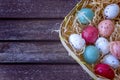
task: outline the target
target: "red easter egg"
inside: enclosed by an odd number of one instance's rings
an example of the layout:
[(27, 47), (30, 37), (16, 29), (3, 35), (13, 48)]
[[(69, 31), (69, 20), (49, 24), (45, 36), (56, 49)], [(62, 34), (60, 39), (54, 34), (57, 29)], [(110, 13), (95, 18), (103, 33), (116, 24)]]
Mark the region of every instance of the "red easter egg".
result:
[(98, 29), (96, 27), (89, 25), (85, 27), (82, 32), (82, 36), (85, 40), (87, 44), (91, 44), (95, 43), (96, 39), (97, 41), (98, 36), (99, 32), (98, 34)]
[(108, 65), (106, 64), (100, 63), (96, 65), (94, 69), (95, 69), (95, 73), (98, 75), (102, 76), (109, 79), (113, 79), (115, 76), (113, 69)]
[(112, 54), (113, 55), (119, 59), (120, 59), (120, 41), (114, 41), (110, 43), (110, 51)]

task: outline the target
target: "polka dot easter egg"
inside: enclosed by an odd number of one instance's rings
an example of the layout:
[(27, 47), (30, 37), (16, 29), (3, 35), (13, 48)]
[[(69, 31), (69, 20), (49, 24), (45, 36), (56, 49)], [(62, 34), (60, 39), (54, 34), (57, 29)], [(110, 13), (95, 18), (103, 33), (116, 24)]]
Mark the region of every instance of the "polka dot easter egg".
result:
[(109, 37), (112, 33), (113, 32), (115, 27), (114, 26), (113, 22), (110, 20), (105, 20), (101, 21), (98, 25), (98, 28), (100, 36), (107, 37)]
[(118, 5), (116, 4), (111, 4), (107, 6), (106, 6), (104, 10), (104, 14), (107, 19), (112, 19), (117, 17), (120, 11), (120, 9)]
[(110, 42), (110, 50), (111, 54), (118, 58), (119, 60), (120, 58), (120, 41), (112, 41), (114, 42)]
[(80, 36), (82, 35), (76, 34), (71, 34), (69, 37), (69, 41), (72, 47), (73, 47), (77, 50), (78, 50), (82, 49), (85, 45), (85, 40)]
[(95, 45), (101, 52), (103, 55), (104, 55), (108, 53), (109, 53), (109, 43), (107, 39), (103, 37), (99, 37), (96, 42)]
[(114, 68), (118, 68), (120, 65), (119, 60), (114, 56), (110, 54), (106, 55), (103, 59), (102, 62), (109, 65)]
[(88, 24), (92, 21), (94, 16), (94, 12), (89, 8), (83, 8), (79, 11), (78, 12), (77, 17), (79, 22), (82, 24)]

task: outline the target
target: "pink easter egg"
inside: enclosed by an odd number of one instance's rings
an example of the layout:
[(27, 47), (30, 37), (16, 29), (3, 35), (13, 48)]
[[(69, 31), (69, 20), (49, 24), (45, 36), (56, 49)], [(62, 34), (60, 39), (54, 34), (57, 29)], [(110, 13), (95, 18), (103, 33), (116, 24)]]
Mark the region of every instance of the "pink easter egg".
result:
[(114, 42), (110, 42), (110, 50), (111, 54), (118, 58), (119, 60), (120, 58), (120, 41), (112, 41)]
[(107, 37), (109, 37), (112, 33), (114, 30), (114, 25), (112, 21), (110, 20), (105, 20), (101, 21), (98, 25), (98, 28), (100, 36)]

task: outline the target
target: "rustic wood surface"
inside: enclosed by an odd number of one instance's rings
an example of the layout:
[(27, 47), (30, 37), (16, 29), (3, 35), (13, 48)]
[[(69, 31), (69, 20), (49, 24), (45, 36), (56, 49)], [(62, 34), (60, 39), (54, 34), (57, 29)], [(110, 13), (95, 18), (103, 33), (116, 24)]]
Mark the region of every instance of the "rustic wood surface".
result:
[(59, 40), (58, 33), (54, 31), (57, 30), (58, 30), (60, 26), (60, 24), (62, 20), (63, 19), (53, 19), (47, 20), (48, 19), (44, 20), (0, 20), (0, 40)]
[(68, 56), (67, 51), (65, 50), (60, 42), (56, 42), (50, 41), (49, 42), (45, 41), (43, 42), (6, 42), (2, 43), (1, 41), (0, 46), (0, 61), (1, 63), (6, 62), (6, 63), (10, 62), (14, 63), (19, 62), (26, 63), (24, 62), (34, 63), (32, 62), (37, 63), (75, 63), (75, 62), (72, 58)]
[(59, 27), (61, 23), (64, 18), (70, 11), (80, 0), (0, 0), (0, 80), (92, 80), (90, 76), (70, 57), (60, 42), (58, 35), (58, 33), (54, 30), (59, 30)]
[(0, 0), (0, 17), (3, 18), (64, 18), (64, 17), (75, 5), (79, 0), (43, 0), (45, 1), (41, 0)]
[(45, 65), (33, 64), (32, 65), (30, 64), (24, 65), (20, 64), (22, 65), (0, 65), (0, 80), (92, 80), (89, 76), (88, 78), (88, 74), (85, 73), (79, 65), (70, 65), (64, 64), (66, 65), (62, 65), (56, 64), (58, 65), (50, 64)]

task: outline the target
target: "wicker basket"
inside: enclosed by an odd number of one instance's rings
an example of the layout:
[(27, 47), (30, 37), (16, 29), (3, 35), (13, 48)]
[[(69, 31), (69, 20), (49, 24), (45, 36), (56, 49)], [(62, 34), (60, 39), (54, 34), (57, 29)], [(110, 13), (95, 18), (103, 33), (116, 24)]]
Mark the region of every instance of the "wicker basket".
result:
[[(70, 44), (68, 40), (68, 39), (70, 35), (70, 34), (75, 33), (80, 34), (82, 30), (85, 25), (80, 24), (77, 20), (76, 17), (76, 15), (77, 11), (84, 7), (92, 8), (95, 13), (95, 16), (92, 22), (90, 23), (93, 24), (97, 27), (97, 26), (100, 21), (105, 19), (104, 16), (100, 16), (103, 15), (104, 6), (109, 5), (107, 4), (115, 3), (119, 4), (120, 2), (119, 0), (81, 0), (73, 9), (65, 18), (62, 23), (60, 27), (60, 29), (59, 36), (61, 41), (63, 45), (66, 49), (71, 57), (79, 63), (82, 68), (94, 79), (97, 80), (110, 80), (103, 77), (99, 76), (95, 74), (94, 75), (93, 66), (95, 65), (90, 65), (86, 63), (83, 59), (82, 52), (83, 54), (84, 49), (80, 50), (82, 51), (77, 52)], [(120, 20), (120, 14), (117, 18), (112, 20), (115, 24), (116, 28), (115, 26), (115, 30), (109, 38), (106, 38), (110, 41), (112, 41), (119, 40), (120, 42), (120, 35), (119, 37), (120, 31), (120, 22), (119, 18)], [(120, 69), (116, 69), (118, 70), (114, 70), (118, 72), (114, 75), (116, 75), (114, 79), (115, 80), (120, 80)]]

